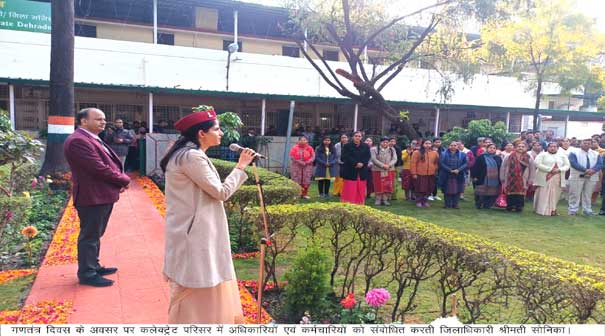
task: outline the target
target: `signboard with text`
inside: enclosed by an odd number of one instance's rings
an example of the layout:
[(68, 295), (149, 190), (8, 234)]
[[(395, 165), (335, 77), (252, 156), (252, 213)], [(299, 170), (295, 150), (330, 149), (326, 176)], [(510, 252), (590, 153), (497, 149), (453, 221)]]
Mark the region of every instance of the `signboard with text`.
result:
[(47, 33), (51, 33), (51, 4), (46, 2), (41, 2), (25, 0), (0, 0), (0, 29), (4, 29), (25, 31)]

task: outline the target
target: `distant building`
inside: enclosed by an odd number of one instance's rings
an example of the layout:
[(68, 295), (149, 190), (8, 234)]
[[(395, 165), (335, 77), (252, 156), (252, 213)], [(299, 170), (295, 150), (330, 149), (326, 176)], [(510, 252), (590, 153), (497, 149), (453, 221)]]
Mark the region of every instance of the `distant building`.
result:
[[(255, 128), (260, 135), (273, 125), (277, 136), (286, 134), (290, 101), (295, 101), (294, 125), (324, 129), (370, 129), (386, 132), (392, 127), (390, 122), (342, 97), (324, 82), (318, 74), (302, 56), (300, 49), (281, 29), (288, 19), (288, 13), (285, 9), (226, 0), (157, 0), (158, 8), (154, 9), (154, 0), (76, 0), (76, 41), (75, 62), (76, 110), (86, 107), (98, 107), (105, 111), (109, 121), (120, 117), (128, 122), (139, 121), (167, 129), (172, 128), (172, 123), (191, 111), (191, 107), (202, 104), (215, 106), (218, 112), (231, 111), (238, 113), (247, 128)], [(405, 69), (382, 93), (398, 109), (410, 111), (410, 122), (422, 133), (438, 134), (455, 126), (466, 126), (470, 120), (487, 118), (505, 122), (512, 133), (531, 127), (527, 121), (534, 104), (533, 93), (526, 90), (526, 85), (515, 78), (478, 75), (468, 84), (456, 81), (452, 99), (445, 104), (440, 103), (438, 74), (418, 66)], [(0, 24), (0, 108), (11, 110), (17, 129), (38, 130), (47, 128), (50, 52), (50, 35), (39, 32), (10, 30)], [(602, 115), (589, 112), (570, 112), (566, 110), (578, 110), (582, 104), (581, 92), (569, 98), (561, 97), (555, 85), (546, 90), (541, 104), (542, 114), (553, 116), (543, 124), (556, 123), (557, 133), (564, 134), (567, 122), (602, 122)], [(343, 61), (344, 57), (335, 46), (320, 45), (322, 54), (333, 62)], [(228, 92), (226, 79), (227, 47), (236, 40), (240, 50), (231, 57)], [(6, 3), (28, 2), (26, 0), (10, 0)], [(368, 58), (377, 52), (369, 49)], [(157, 12), (157, 25), (153, 24)]]

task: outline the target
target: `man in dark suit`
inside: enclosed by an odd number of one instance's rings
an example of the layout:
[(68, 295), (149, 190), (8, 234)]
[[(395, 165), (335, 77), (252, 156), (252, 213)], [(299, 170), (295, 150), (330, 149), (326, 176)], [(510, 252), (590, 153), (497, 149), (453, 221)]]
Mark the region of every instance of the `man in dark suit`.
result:
[(106, 122), (104, 113), (100, 110), (95, 108), (86, 108), (77, 113), (77, 123), (80, 127), (67, 138), (64, 144), (64, 153), (72, 171), (73, 193), (74, 204), (80, 219), (80, 231), (78, 239), (78, 277), (81, 284), (100, 287), (113, 285), (113, 281), (102, 276), (116, 273), (117, 267), (102, 267), (99, 263), (100, 239), (104, 233), (113, 208), (113, 204), (118, 201), (119, 195), (130, 184), (130, 178), (124, 173), (120, 159), (112, 149), (97, 136), (105, 129)]

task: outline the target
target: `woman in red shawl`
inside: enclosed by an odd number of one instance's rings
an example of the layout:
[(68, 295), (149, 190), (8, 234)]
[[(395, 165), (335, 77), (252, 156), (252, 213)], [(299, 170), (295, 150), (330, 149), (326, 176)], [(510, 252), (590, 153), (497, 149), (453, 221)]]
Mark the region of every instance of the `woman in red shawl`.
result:
[(515, 146), (515, 151), (504, 158), (500, 170), (500, 177), (504, 191), (507, 196), (507, 204), (506, 211), (522, 212), (524, 205), (524, 201), (528, 186), (532, 184), (533, 178), (535, 171), (533, 160), (527, 152), (527, 146), (522, 140), (518, 139), (512, 144)]
[(300, 185), (302, 189), (300, 198), (309, 199), (308, 190), (313, 173), (313, 163), (315, 159), (315, 154), (313, 148), (309, 145), (306, 137), (300, 136), (297, 143), (290, 151), (291, 167), (290, 171), (291, 175), (291, 179)]

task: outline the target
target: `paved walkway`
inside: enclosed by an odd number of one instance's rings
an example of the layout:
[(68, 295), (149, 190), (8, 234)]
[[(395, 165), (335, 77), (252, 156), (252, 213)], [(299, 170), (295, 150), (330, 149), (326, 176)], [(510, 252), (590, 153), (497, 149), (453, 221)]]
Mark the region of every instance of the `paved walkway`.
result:
[(77, 265), (73, 264), (67, 265), (51, 266), (44, 264), (40, 269), (26, 303), (33, 303), (45, 300), (68, 300), (73, 302), (74, 312), (69, 316), (68, 323), (89, 323), (93, 324), (110, 323), (167, 323), (168, 285), (163, 279), (161, 271), (163, 262), (164, 234), (164, 221), (139, 183), (132, 182), (130, 188), (122, 194), (120, 200), (115, 206), (105, 234), (102, 240), (101, 259), (102, 265), (119, 267), (118, 273), (107, 277), (116, 281), (112, 287), (98, 288), (79, 285), (76, 277)]

